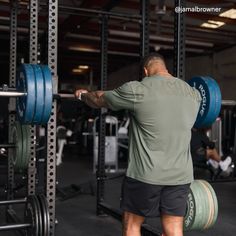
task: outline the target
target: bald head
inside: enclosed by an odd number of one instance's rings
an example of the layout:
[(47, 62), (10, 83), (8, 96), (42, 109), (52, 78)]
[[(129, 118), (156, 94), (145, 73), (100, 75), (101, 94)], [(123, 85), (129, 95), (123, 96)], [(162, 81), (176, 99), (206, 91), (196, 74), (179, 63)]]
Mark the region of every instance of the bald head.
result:
[(144, 71), (146, 76), (152, 76), (158, 74), (168, 74), (163, 56), (157, 53), (151, 53), (146, 57), (144, 58), (143, 63)]

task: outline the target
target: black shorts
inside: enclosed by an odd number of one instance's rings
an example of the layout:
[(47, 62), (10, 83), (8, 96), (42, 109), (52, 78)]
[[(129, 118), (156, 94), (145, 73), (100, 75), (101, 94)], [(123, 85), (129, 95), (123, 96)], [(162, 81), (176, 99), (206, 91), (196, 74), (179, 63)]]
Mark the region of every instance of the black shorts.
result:
[(160, 216), (160, 214), (166, 214), (176, 216), (184, 216), (186, 212), (187, 202), (187, 198), (190, 188), (190, 184), (169, 186), (165, 186), (149, 184), (127, 177), (125, 177), (122, 188), (121, 205), (121, 209), (141, 216), (148, 217), (153, 217)]

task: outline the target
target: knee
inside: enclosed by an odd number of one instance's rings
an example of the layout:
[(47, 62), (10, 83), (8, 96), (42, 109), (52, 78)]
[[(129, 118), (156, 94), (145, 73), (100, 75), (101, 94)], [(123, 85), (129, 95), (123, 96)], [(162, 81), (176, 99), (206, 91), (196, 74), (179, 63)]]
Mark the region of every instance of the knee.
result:
[(144, 218), (140, 216), (138, 216), (128, 212), (125, 212), (123, 216), (123, 235), (125, 236), (140, 235), (141, 226), (144, 220)]
[(162, 224), (163, 232), (163, 236), (183, 236), (183, 217), (174, 216), (164, 215), (162, 217)]
[(183, 236), (183, 231), (181, 230), (170, 228), (168, 230), (164, 230), (166, 231), (161, 235), (164, 236)]

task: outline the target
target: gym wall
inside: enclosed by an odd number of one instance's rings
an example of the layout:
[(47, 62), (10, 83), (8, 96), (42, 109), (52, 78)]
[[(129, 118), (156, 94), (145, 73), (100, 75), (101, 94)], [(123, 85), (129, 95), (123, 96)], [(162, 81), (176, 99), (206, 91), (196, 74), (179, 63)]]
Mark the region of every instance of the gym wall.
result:
[[(187, 80), (197, 75), (209, 75), (213, 77), (219, 83), (221, 90), (223, 99), (229, 99), (236, 100), (236, 82), (235, 84), (236, 76), (236, 45), (235, 47), (218, 52), (208, 56), (188, 57), (186, 59), (186, 78)], [(128, 81), (137, 80), (139, 77), (139, 63), (135, 63), (119, 70), (109, 75), (108, 82), (108, 88), (111, 89), (115, 88)], [(169, 70), (171, 73), (173, 70), (173, 63), (171, 58), (167, 58), (166, 63)]]

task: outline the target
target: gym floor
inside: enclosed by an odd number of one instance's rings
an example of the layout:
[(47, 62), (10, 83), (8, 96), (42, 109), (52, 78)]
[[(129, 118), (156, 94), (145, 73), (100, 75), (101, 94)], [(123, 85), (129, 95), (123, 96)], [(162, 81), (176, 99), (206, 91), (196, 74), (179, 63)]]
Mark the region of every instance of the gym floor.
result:
[[(80, 194), (72, 198), (62, 201), (58, 198), (56, 207), (58, 224), (56, 230), (58, 236), (73, 236), (77, 235), (84, 236), (117, 236), (121, 235), (121, 223), (110, 216), (100, 217), (96, 216), (96, 198), (90, 194)], [(218, 220), (213, 228), (206, 231), (199, 232), (199, 231), (186, 232), (184, 236), (223, 236), (231, 236), (235, 235), (236, 229), (236, 211), (233, 209), (236, 209), (236, 182), (224, 182), (222, 183), (213, 183), (212, 185), (216, 192), (218, 198), (219, 210)], [(71, 149), (66, 148), (63, 160), (63, 164), (58, 168), (58, 187), (70, 186), (71, 184), (80, 185), (85, 192), (89, 193), (91, 184), (95, 187), (95, 177), (92, 173), (92, 163), (90, 158), (76, 154), (75, 151), (71, 156)], [(119, 200), (122, 178), (116, 178), (118, 179), (109, 180), (105, 185), (105, 201), (114, 207), (119, 207)], [(160, 229), (160, 225), (159, 218), (155, 219), (147, 220), (147, 223)]]
[[(58, 223), (56, 227), (56, 236), (120, 236), (121, 236), (121, 223), (117, 220), (110, 216), (106, 216), (100, 217), (96, 216), (96, 197), (94, 196), (95, 188), (95, 177), (92, 173), (92, 157), (90, 156), (80, 154), (73, 148), (67, 146), (64, 153), (63, 162), (58, 168), (57, 175), (58, 185), (58, 191), (56, 205), (56, 216)], [(184, 236), (234, 236), (236, 231), (236, 199), (235, 195), (236, 191), (236, 182), (224, 182), (220, 183), (213, 183), (212, 185), (216, 192), (218, 198), (219, 210), (218, 219), (214, 227), (206, 231), (198, 231), (186, 232)], [(108, 180), (105, 185), (105, 201), (113, 207), (118, 208), (119, 206), (119, 200), (122, 178), (115, 178), (117, 179)], [(82, 192), (66, 200), (62, 200), (61, 190), (69, 190), (68, 186), (72, 184), (81, 187)], [(147, 220), (147, 223), (161, 231), (159, 218)], [(14, 236), (13, 232), (1, 232), (1, 236)], [(0, 211), (0, 218), (4, 217), (4, 211)], [(74, 191), (66, 191), (72, 193)]]

